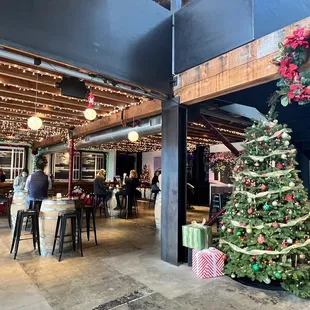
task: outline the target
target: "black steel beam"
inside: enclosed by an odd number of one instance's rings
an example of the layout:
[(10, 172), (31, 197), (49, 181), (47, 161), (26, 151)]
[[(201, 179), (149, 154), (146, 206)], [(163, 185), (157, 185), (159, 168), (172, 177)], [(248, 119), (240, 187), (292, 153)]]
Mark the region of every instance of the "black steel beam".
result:
[(185, 260), (185, 249), (182, 245), (182, 227), (186, 222), (186, 183), (187, 161), (187, 150), (186, 146), (187, 128), (187, 108), (179, 104), (179, 98), (174, 98), (170, 100), (162, 103), (162, 184), (161, 188), (162, 194), (161, 221), (161, 256), (163, 260), (172, 264), (176, 265), (180, 262)]

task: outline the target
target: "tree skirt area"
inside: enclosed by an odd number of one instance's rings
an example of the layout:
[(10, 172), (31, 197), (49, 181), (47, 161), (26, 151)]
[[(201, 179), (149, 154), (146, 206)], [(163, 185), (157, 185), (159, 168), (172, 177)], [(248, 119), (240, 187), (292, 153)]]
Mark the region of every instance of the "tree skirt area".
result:
[(253, 281), (247, 277), (244, 277), (240, 278), (235, 278), (234, 280), (244, 285), (257, 288), (259, 289), (273, 291), (284, 291), (280, 283), (282, 282), (278, 281), (271, 281), (271, 283), (269, 284), (263, 283), (265, 282)]

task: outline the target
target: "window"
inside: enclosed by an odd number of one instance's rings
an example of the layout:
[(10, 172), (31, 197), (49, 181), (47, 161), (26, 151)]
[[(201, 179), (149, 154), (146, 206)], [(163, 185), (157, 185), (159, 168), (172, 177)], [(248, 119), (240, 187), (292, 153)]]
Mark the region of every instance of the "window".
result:
[(105, 168), (105, 158), (103, 153), (89, 153), (83, 152), (81, 157), (82, 167), (81, 171), (82, 175), (82, 180), (93, 180), (100, 169)]
[(25, 168), (25, 148), (13, 147), (6, 147), (2, 146), (4, 147), (0, 147), (0, 166), (4, 171), (6, 175), (6, 180), (14, 180), (14, 178), (20, 174), (23, 168)]
[[(53, 172), (54, 170), (54, 176), (55, 180), (68, 180), (69, 178), (69, 153), (67, 152), (65, 153), (55, 153), (54, 156), (54, 167)], [(76, 153), (73, 158), (73, 180), (79, 180), (80, 176), (79, 168), (80, 166), (80, 157), (79, 153)]]

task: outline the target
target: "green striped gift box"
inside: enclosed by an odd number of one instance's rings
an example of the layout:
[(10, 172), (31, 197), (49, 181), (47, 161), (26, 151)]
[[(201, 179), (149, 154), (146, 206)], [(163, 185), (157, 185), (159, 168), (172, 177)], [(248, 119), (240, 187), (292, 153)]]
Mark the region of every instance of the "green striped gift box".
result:
[(183, 246), (194, 249), (198, 250), (202, 250), (208, 248), (212, 246), (212, 227), (210, 226), (199, 226), (191, 224), (190, 225), (186, 225), (182, 226), (182, 232)]

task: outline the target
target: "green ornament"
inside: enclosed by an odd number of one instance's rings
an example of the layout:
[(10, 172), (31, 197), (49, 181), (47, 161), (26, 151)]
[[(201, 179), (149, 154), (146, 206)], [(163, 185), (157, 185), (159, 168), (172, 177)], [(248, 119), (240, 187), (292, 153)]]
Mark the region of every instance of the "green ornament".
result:
[(296, 199), (300, 199), (301, 197), (301, 195), (300, 194), (296, 194)]
[(259, 271), (259, 266), (256, 264), (253, 265), (253, 269), (256, 273), (256, 271)]
[(242, 232), (238, 231), (237, 234), (239, 236), (243, 235), (242, 234)]
[(232, 215), (232, 211), (228, 211), (228, 215)]
[(265, 204), (263, 207), (264, 210), (267, 211), (268, 211), (270, 207), (269, 206), (268, 204)]
[(276, 279), (281, 279), (281, 274), (280, 273), (276, 273), (275, 276)]
[(269, 140), (269, 138), (265, 138), (264, 141), (265, 142), (267, 143)]

